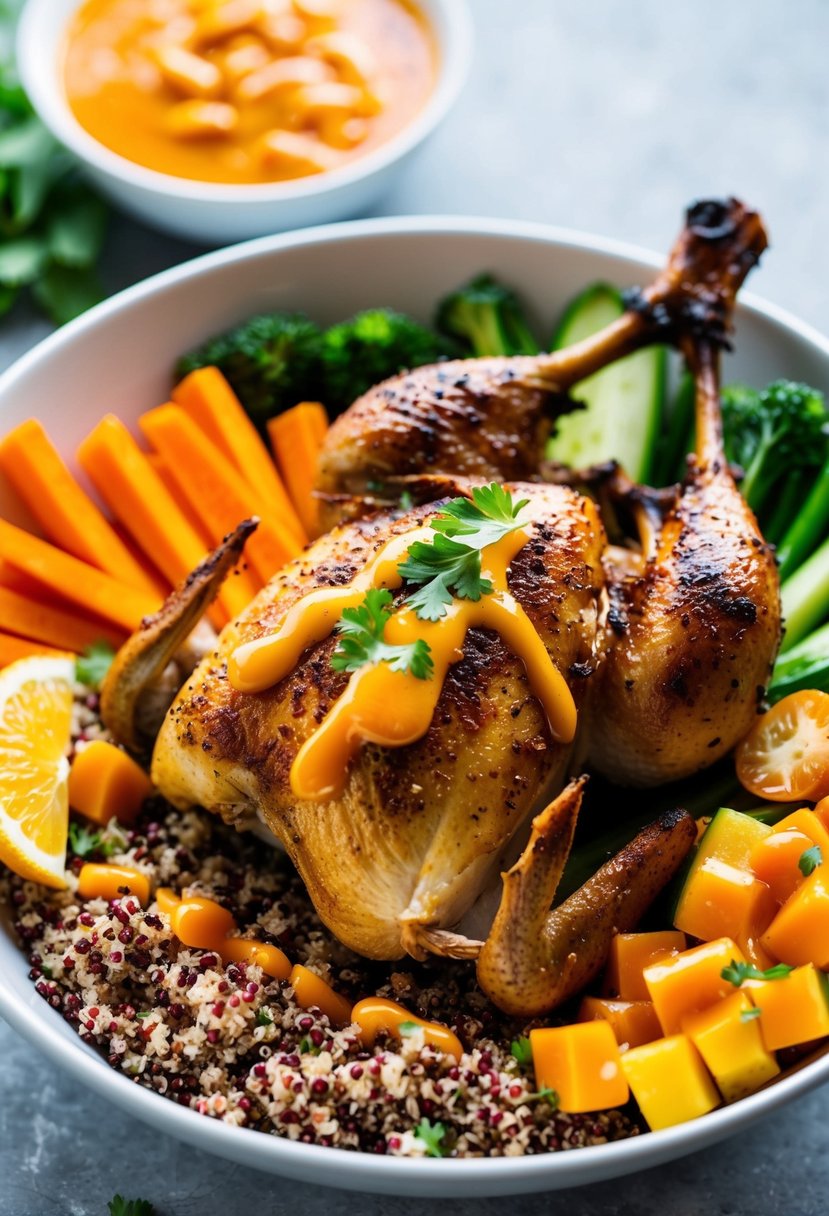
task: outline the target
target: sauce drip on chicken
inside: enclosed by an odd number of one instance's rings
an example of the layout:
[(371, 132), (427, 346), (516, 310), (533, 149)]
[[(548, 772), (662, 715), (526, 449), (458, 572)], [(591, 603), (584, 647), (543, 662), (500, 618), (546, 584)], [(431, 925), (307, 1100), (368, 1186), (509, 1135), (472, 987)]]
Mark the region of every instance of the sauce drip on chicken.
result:
[[(420, 620), (412, 608), (403, 603), (386, 624), (384, 640), (391, 645), (406, 645), (421, 639), (428, 645), (434, 667), (429, 678), (419, 678), (410, 671), (395, 670), (388, 662), (366, 663), (353, 674), (348, 686), (298, 752), (290, 771), (291, 788), (298, 798), (321, 801), (340, 795), (345, 787), (348, 764), (364, 741), (388, 747), (405, 747), (423, 737), (429, 729), (449, 666), (461, 659), (468, 629), (483, 628), (496, 632), (524, 664), (532, 689), (542, 705), (553, 739), (567, 745), (575, 735), (576, 709), (572, 694), (528, 616), (510, 592), (507, 580), (510, 561), (529, 541), (530, 531), (522, 527), (482, 550), (482, 571), (493, 589), (476, 601), (455, 598), (439, 621)], [(324, 588), (307, 594), (290, 609), (278, 631), (235, 648), (228, 661), (228, 681), (239, 691), (256, 694), (274, 685), (292, 672), (306, 648), (328, 637), (345, 610), (359, 605), (366, 591), (375, 588), (397, 589), (404, 581), (397, 567), (414, 542), (435, 536), (425, 527), (391, 539), (347, 587)]]

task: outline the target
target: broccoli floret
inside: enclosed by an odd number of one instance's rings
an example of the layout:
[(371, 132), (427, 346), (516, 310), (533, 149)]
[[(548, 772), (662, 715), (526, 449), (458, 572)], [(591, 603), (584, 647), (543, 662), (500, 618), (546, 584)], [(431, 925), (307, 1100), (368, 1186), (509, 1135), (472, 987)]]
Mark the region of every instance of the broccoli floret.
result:
[(321, 397), (324, 389), (322, 361), (323, 334), (319, 326), (301, 314), (274, 313), (255, 317), (230, 332), (212, 339), (180, 359), (176, 371), (179, 378), (198, 368), (213, 365), (222, 371), (252, 419), (261, 427), (267, 419), (302, 400), (314, 400)]
[(409, 317), (388, 309), (381, 308), (361, 312), (351, 319), (331, 327), (323, 334), (322, 351), (325, 380), (325, 401), (331, 414), (339, 413), (374, 385), (403, 370), (435, 362), (456, 352), (446, 340)]
[(539, 348), (528, 326), (516, 295), (488, 274), (482, 274), (443, 299), (437, 309), (436, 324), (439, 330), (463, 342), (475, 356), (537, 354)]
[(723, 390), (723, 421), (726, 452), (729, 459), (741, 466), (744, 472), (741, 488), (746, 500), (763, 522), (764, 508), (774, 487), (780, 492), (793, 476), (803, 480), (804, 470), (813, 471), (824, 463), (829, 449), (827, 438), (827, 415), (822, 395), (806, 385), (780, 379), (759, 392), (738, 384)]

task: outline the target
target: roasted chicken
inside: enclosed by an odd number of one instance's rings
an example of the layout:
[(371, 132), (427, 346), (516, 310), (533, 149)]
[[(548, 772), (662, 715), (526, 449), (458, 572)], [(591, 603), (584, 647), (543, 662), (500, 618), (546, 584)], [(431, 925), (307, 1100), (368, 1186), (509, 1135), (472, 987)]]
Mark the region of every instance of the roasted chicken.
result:
[[(151, 774), (160, 791), (176, 805), (200, 804), (238, 823), (258, 813), (290, 853), (323, 920), (343, 942), (376, 959), (432, 953), (479, 958), (479, 981), (495, 1002), (511, 1012), (538, 1013), (566, 999), (598, 971), (614, 932), (634, 924), (653, 895), (675, 871), (694, 840), (694, 822), (681, 811), (651, 826), (567, 902), (550, 910), (578, 815), (582, 782), (560, 791), (570, 769), (584, 758), (617, 781), (649, 786), (699, 770), (731, 748), (749, 727), (779, 643), (780, 611), (775, 563), (724, 459), (719, 423), (718, 367), (736, 291), (766, 244), (758, 216), (732, 200), (693, 207), (665, 271), (608, 330), (562, 353), (505, 360), (470, 360), (419, 369), (372, 389), (332, 427), (320, 462), (319, 487), (333, 529), (277, 574), (195, 668), (176, 697), (155, 739)], [(575, 740), (554, 737), (521, 661), (496, 632), (472, 627), (446, 678), (424, 737), (396, 748), (363, 741), (349, 762), (341, 791), (323, 801), (297, 797), (290, 780), (296, 754), (346, 692), (350, 677), (331, 668), (333, 620), (273, 686), (245, 692), (228, 679), (228, 663), (245, 643), (280, 634), (289, 613), (312, 589), (347, 587), (392, 539), (423, 527), (447, 498), (493, 478), (528, 501), (525, 539), (508, 568), (508, 592), (526, 614), (581, 711)], [(541, 483), (543, 442), (568, 388), (603, 365), (649, 341), (672, 341), (681, 348), (697, 379), (697, 450), (685, 482), (666, 498), (628, 484), (618, 470), (610, 478), (638, 527), (639, 547), (609, 546), (595, 500), (569, 485)], [(171, 661), (204, 596), (238, 554), (241, 532), (176, 595), (172, 606), (127, 643), (104, 690), (104, 717), (122, 739), (136, 747), (145, 688)], [(541, 807), (525, 850), (505, 876), (501, 905), (483, 943), (464, 931), (481, 920), (496, 868), (522, 847), (528, 818)], [(405, 512), (392, 506), (403, 483), (421, 504)]]

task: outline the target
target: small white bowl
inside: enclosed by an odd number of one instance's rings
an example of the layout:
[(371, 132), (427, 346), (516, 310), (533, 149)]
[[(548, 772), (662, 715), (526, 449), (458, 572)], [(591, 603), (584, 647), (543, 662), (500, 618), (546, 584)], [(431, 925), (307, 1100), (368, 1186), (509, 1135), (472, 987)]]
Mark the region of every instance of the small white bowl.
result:
[(402, 166), (447, 115), (466, 80), (472, 49), (472, 24), (467, 0), (417, 0), (436, 36), (439, 58), (437, 81), (427, 105), (400, 132), (377, 149), (339, 169), (292, 181), (244, 185), (199, 182), (154, 171), (115, 153), (91, 136), (74, 117), (64, 92), (60, 59), (67, 25), (80, 0), (27, 0), (18, 27), (16, 53), (21, 80), (37, 113), (56, 138), (82, 162), (90, 179), (118, 205), (147, 223), (184, 238), (218, 245), (353, 216), (367, 210)]

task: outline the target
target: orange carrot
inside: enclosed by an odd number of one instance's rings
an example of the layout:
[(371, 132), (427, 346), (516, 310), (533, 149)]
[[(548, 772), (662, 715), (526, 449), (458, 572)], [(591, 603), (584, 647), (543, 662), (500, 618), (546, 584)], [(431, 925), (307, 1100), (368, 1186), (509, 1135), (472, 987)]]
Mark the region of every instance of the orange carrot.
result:
[(116, 631), (103, 624), (97, 624), (90, 619), (50, 604), (45, 604), (0, 585), (0, 624), (2, 628), (27, 639), (79, 653), (96, 641), (106, 641), (117, 648), (125, 639), (125, 631)]
[(0, 518), (0, 557), (39, 582), (42, 586), (120, 629), (129, 632), (136, 630), (143, 617), (156, 611), (161, 601), (156, 595), (133, 588)]
[[(79, 447), (78, 459), (98, 491), (131, 534), (141, 549), (148, 554), (172, 583), (178, 583), (190, 573), (206, 554), (205, 545), (180, 511), (175, 502), (126, 427), (114, 415), (106, 415)], [(211, 611), (211, 619), (220, 624), (241, 612), (248, 603), (244, 590), (231, 577), (223, 585), (217, 598), (221, 612)]]
[(44, 655), (53, 656), (66, 653), (66, 651), (57, 649), (0, 632), (0, 667), (4, 667), (17, 660), (35, 655)]
[(41, 527), (47, 539), (70, 554), (130, 585), (155, 595), (157, 589), (120, 539), (102, 513), (77, 482), (53, 445), (40, 422), (30, 418), (9, 432), (0, 443), (0, 467)]
[[(180, 406), (168, 403), (141, 415), (139, 424), (148, 440), (164, 460), (169, 472), (177, 481), (180, 489), (209, 530), (215, 543), (242, 520), (256, 513), (256, 503), (244, 481), (224, 455), (204, 434)], [(257, 574), (265, 582), (282, 566), (299, 552), (299, 546), (291, 535), (273, 517), (261, 519), (259, 526), (246, 545), (246, 553)]]
[(174, 402), (182, 407), (234, 466), (257, 501), (257, 512), (262, 518), (273, 517), (290, 532), (301, 547), (308, 539), (295, 509), (262, 439), (221, 371), (215, 367), (205, 367), (192, 372), (174, 388), (171, 395)]
[(267, 427), (274, 455), (298, 513), (309, 536), (316, 537), (320, 530), (318, 504), (313, 494), (318, 459), (327, 426), (327, 419), (323, 406), (317, 402), (303, 402), (268, 421)]

